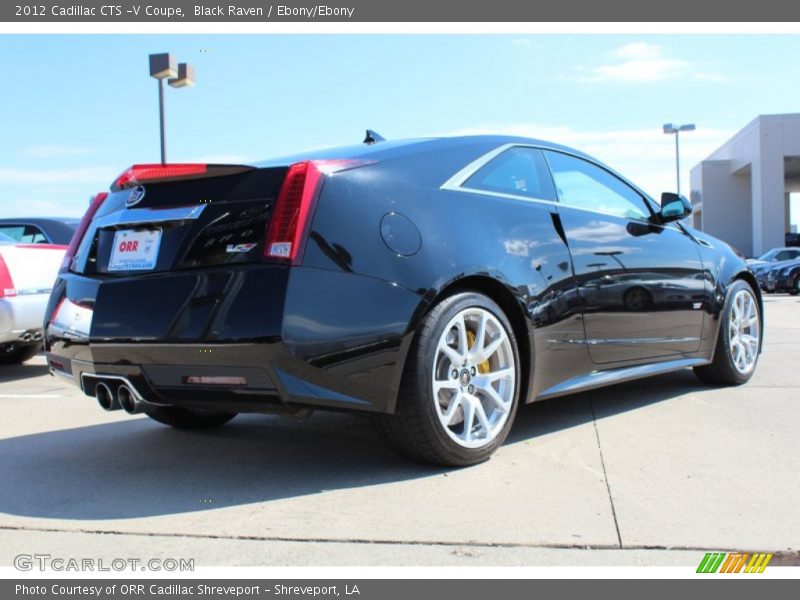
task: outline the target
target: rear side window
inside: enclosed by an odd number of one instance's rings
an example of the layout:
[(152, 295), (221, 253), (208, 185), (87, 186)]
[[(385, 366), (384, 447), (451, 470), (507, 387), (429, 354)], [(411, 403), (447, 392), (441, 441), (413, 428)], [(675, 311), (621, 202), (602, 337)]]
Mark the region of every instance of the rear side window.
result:
[(0, 233), (19, 243), (29, 243), (33, 244), (40, 243), (47, 243), (48, 240), (40, 229), (31, 225), (0, 225)]
[(643, 198), (638, 192), (604, 169), (582, 159), (557, 152), (547, 151), (547, 158), (557, 190), (559, 202), (571, 206), (624, 218), (645, 219), (650, 215)]
[(520, 147), (514, 147), (503, 152), (473, 174), (462, 186), (464, 188), (529, 197), (539, 199), (555, 201), (556, 197), (555, 190), (544, 158), (540, 150), (532, 148)]

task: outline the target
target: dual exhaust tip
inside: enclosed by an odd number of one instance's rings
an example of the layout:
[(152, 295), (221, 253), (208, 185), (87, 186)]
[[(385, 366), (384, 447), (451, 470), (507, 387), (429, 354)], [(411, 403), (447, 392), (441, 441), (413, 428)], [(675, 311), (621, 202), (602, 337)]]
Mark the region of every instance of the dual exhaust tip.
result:
[(100, 407), (107, 411), (112, 411), (122, 409), (127, 413), (132, 415), (143, 412), (144, 408), (144, 403), (137, 399), (136, 395), (132, 389), (126, 384), (110, 384), (100, 381), (95, 385), (95, 396)]
[(42, 341), (43, 337), (42, 331), (27, 331), (19, 335), (19, 339), (24, 342), (38, 342)]

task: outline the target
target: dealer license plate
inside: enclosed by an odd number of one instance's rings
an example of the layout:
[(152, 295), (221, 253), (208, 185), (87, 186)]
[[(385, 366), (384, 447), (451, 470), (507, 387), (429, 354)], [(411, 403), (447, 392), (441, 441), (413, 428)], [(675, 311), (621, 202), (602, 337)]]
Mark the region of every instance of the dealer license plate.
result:
[(156, 265), (162, 233), (162, 230), (120, 230), (115, 233), (112, 251), (108, 266), (108, 271), (140, 271), (153, 270)]

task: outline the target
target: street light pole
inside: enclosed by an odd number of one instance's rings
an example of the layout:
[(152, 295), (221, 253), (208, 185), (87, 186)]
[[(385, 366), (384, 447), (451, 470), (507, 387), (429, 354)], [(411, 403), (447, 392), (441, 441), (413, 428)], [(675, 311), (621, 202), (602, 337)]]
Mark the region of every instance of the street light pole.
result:
[(679, 133), (682, 131), (692, 131), (696, 128), (694, 124), (687, 124), (676, 126), (670, 123), (663, 125), (663, 134), (674, 134), (675, 136), (676, 175), (676, 193), (680, 195), (680, 166), (679, 143)]
[(168, 79), (169, 86), (176, 88), (194, 85), (194, 70), (192, 66), (186, 63), (177, 64), (174, 58), (169, 53), (149, 54), (150, 76), (158, 80), (159, 116), (160, 146), (161, 164), (166, 164), (165, 114), (164, 97), (164, 80)]
[(159, 114), (160, 134), (160, 148), (161, 164), (166, 164), (166, 151), (165, 126), (164, 90), (163, 79), (158, 79)]

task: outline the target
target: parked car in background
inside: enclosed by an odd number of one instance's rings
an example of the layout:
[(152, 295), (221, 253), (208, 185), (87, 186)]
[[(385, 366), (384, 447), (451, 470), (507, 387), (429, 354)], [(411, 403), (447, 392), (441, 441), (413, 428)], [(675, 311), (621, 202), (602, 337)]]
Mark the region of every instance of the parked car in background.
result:
[[(41, 348), (43, 336), (43, 320), (50, 293), (64, 257), (67, 246), (63, 244), (50, 243), (48, 239), (42, 241), (37, 238), (41, 233), (33, 234), (27, 243), (19, 243), (20, 239), (13, 239), (6, 233), (0, 233), (0, 365), (20, 363), (33, 357)], [(65, 238), (56, 226), (56, 239), (62, 242)]]
[(0, 218), (0, 234), (4, 235), (16, 243), (68, 245), (80, 219), (70, 218), (37, 218)]
[(132, 166), (94, 200), (71, 244), (47, 308), (46, 353), (52, 373), (68, 378), (107, 410), (123, 409), (178, 428), (219, 427), (241, 412), (304, 414), (316, 408), (370, 413), (385, 440), (406, 457), (444, 465), (468, 465), (487, 459), (506, 438), (520, 404), (691, 367), (701, 380), (714, 384), (739, 385), (751, 379), (759, 357), (763, 327), (761, 297), (751, 271), (728, 245), (681, 223), (693, 210), (685, 197), (666, 193), (658, 204), (630, 182), (586, 154), (559, 145), (522, 138), (479, 136), (461, 138), (387, 141), (315, 151), (253, 165), (158, 164)]
[(766, 291), (773, 293), (787, 292), (793, 295), (800, 294), (800, 260), (783, 262), (766, 270), (761, 276), (765, 282), (765, 287)]
[(794, 260), (800, 258), (800, 248), (784, 247), (782, 248), (774, 248), (757, 258), (747, 259), (747, 265), (752, 269), (759, 267), (765, 266), (771, 263), (782, 261)]

